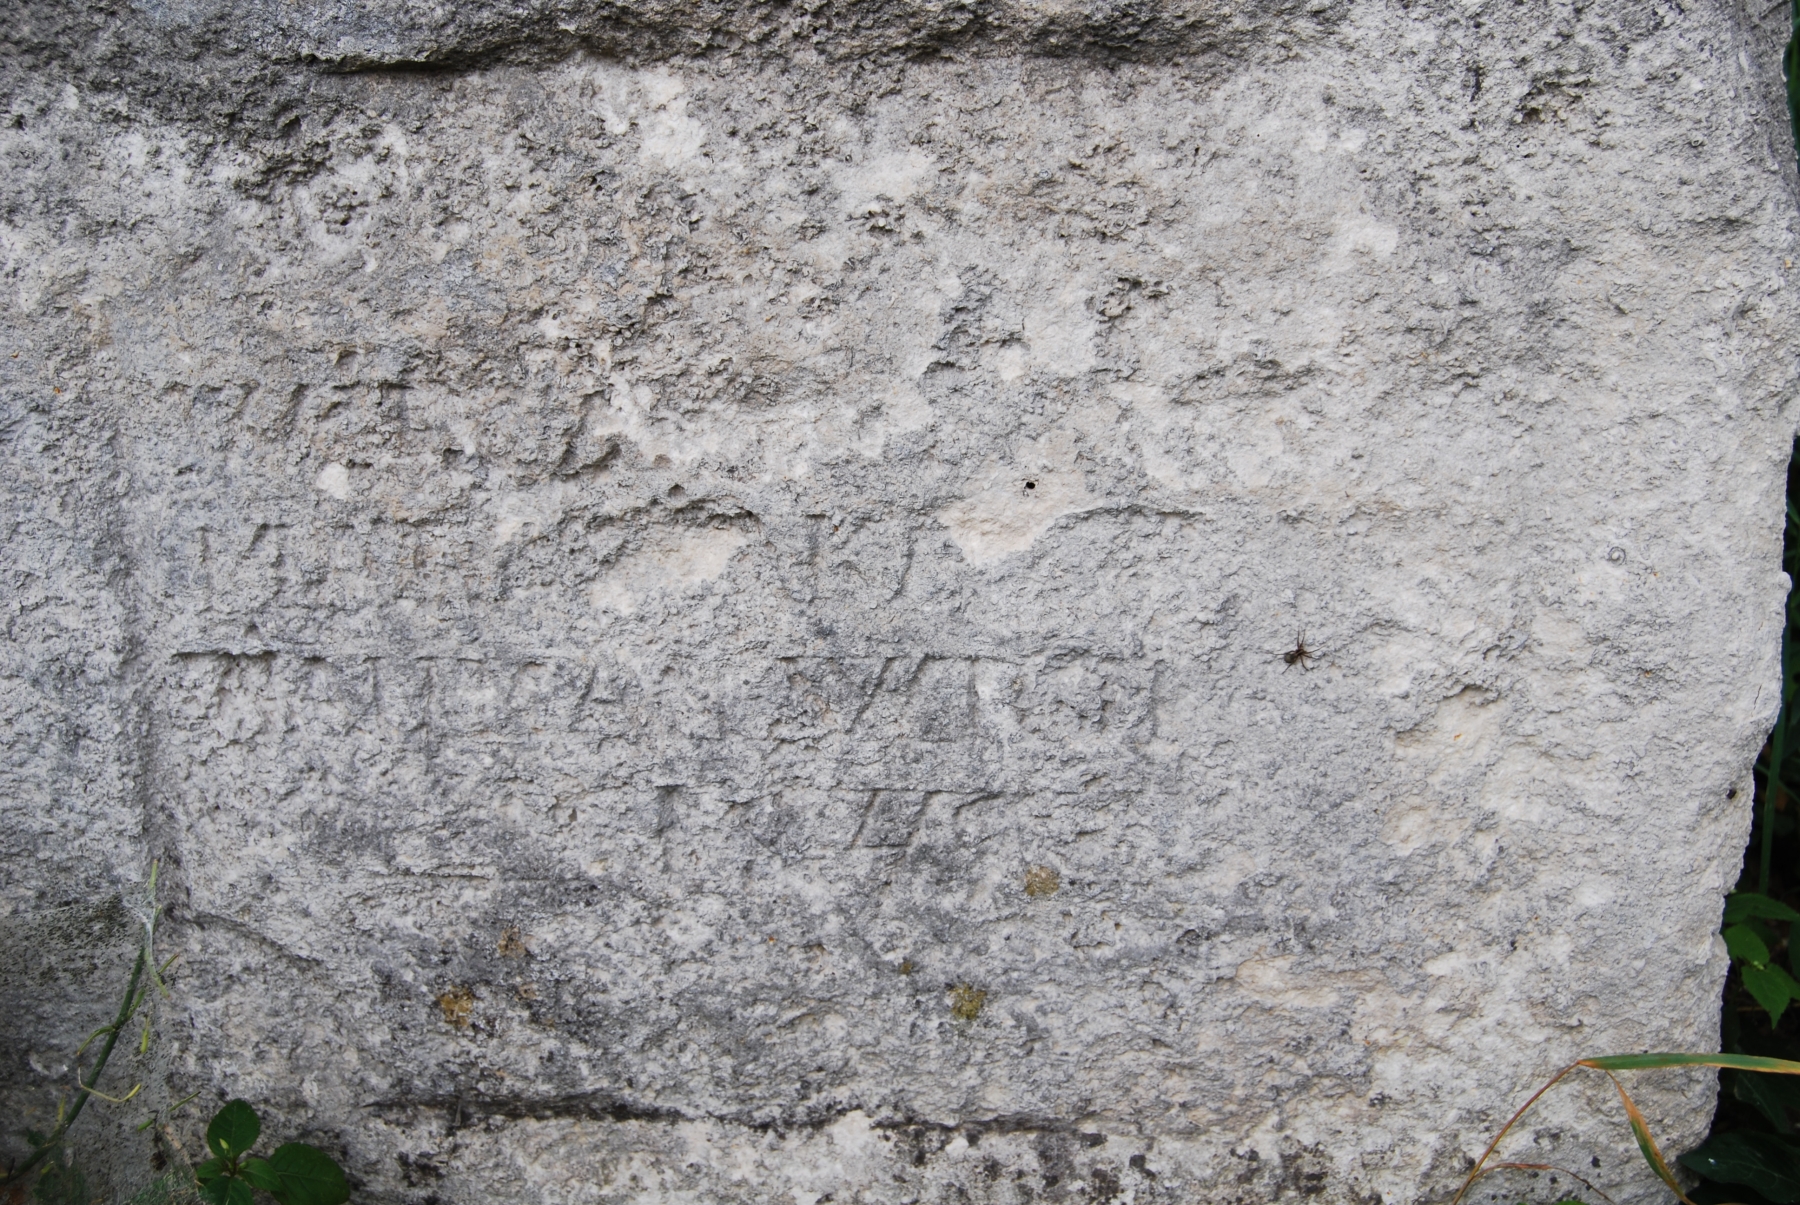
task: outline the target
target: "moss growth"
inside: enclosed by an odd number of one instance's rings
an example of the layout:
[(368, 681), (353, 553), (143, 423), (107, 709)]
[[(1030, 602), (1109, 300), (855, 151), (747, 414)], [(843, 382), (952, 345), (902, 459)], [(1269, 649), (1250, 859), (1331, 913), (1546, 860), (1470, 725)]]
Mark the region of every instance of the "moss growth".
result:
[(475, 1001), (474, 993), (468, 987), (451, 987), (439, 995), (436, 1000), (446, 1022), (458, 1028), (465, 1028), (469, 1026)]
[(988, 993), (983, 989), (978, 989), (964, 982), (951, 990), (951, 1013), (956, 1019), (964, 1021), (973, 1021), (979, 1016), (986, 1002)]

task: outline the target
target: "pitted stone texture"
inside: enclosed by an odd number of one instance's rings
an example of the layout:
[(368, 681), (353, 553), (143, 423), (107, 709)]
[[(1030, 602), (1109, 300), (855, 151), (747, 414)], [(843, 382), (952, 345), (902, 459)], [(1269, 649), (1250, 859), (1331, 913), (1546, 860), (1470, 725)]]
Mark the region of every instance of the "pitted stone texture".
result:
[[(902, 37), (857, 60), (793, 39), (635, 65), (569, 51), (522, 16), (504, 55), (482, 40), (389, 58), (486, 64), (453, 72), (325, 75), (271, 36), (284, 78), (218, 125), (253, 43), (215, 60), (169, 10), (126, 31), (189, 47), (152, 98), (105, 82), (118, 43), (15, 55), (6, 145), (8, 558), (6, 901), (22, 912), (99, 892), (161, 855), (179, 883), (178, 1084), (241, 1096), (342, 1157), (371, 1201), (1421, 1200), (1444, 1192), (1526, 1091), (1575, 1056), (1714, 1043), (1725, 956), (1713, 935), (1748, 826), (1747, 770), (1773, 715), (1782, 494), (1793, 383), (1792, 184), (1773, 44), (1735, 9), (1624, 4), (1257, 10), (1211, 40), (1134, 43), (1121, 15), (1080, 14), (1145, 53), (1116, 61), (990, 24), (925, 59)], [(1654, 1195), (1599, 1084), (1550, 1102), (1524, 1143), (1534, 1161), (1587, 1165), (1624, 1200)], [(1643, 1079), (1641, 1100), (1675, 1150), (1705, 1131), (1713, 1087), (1699, 1076)], [(297, 29), (365, 35), (349, 8), (262, 5)], [(513, 20), (471, 4), (468, 29)]]

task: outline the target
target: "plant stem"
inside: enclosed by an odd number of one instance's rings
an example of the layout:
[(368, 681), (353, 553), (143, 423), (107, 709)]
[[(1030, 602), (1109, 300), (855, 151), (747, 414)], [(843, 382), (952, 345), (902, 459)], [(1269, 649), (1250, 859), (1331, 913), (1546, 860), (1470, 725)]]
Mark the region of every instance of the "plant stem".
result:
[(33, 1151), (23, 1164), (0, 1178), (0, 1186), (11, 1184), (23, 1178), (56, 1147), (81, 1112), (91, 1093), (90, 1084), (97, 1083), (120, 1033), (135, 1010), (138, 985), (146, 963), (146, 950), (140, 947), (116, 1020), (110, 1028), (93, 1070), (84, 1085), (77, 1067), (77, 1082), (81, 1086), (68, 1113), (45, 1141)]

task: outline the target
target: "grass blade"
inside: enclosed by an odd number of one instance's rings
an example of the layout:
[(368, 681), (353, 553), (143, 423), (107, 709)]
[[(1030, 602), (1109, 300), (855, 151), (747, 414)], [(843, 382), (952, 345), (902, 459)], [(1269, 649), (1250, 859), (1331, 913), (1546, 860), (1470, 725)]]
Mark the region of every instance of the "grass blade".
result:
[(1662, 1052), (1619, 1056), (1605, 1056), (1579, 1060), (1571, 1066), (1583, 1066), (1608, 1072), (1626, 1070), (1657, 1069), (1690, 1066), (1700, 1066), (1778, 1074), (1800, 1074), (1800, 1062), (1768, 1057), (1722, 1053), (1700, 1054)]
[(1672, 1171), (1669, 1167), (1648, 1128), (1646, 1120), (1617, 1077), (1608, 1070), (1607, 1075), (1611, 1079), (1626, 1110), (1630, 1126), (1640, 1151), (1655, 1173), (1685, 1205), (1695, 1205), (1682, 1191)]
[(1506, 1135), (1531, 1107), (1540, 1098), (1565, 1077), (1581, 1065), (1578, 1061), (1563, 1068), (1527, 1100), (1505, 1124), (1490, 1143), (1459, 1190), (1451, 1200), (1450, 1205), (1458, 1205), (1469, 1189), (1482, 1173), (1487, 1162)]
[(1616, 1205), (1612, 1198), (1583, 1176), (1567, 1168), (1556, 1165), (1537, 1163), (1515, 1162), (1504, 1162), (1493, 1164), (1489, 1171), (1510, 1170), (1520, 1170), (1558, 1173), (1578, 1182), (1610, 1205)]
[(1520, 1107), (1493, 1138), (1449, 1204), (1458, 1205), (1480, 1176), (1507, 1166), (1540, 1170), (1543, 1165), (1511, 1163), (1488, 1164), (1501, 1142), (1530, 1108), (1553, 1087), (1578, 1068), (1594, 1069), (1608, 1075), (1618, 1092), (1639, 1150), (1653, 1171), (1685, 1205), (1695, 1205), (1681, 1189), (1648, 1128), (1647, 1121), (1613, 1072), (1684, 1067), (1702, 1067), (1787, 1075), (1800, 1075), (1800, 1062), (1769, 1057), (1720, 1053), (1659, 1052), (1628, 1055), (1603, 1056), (1581, 1059), (1561, 1069)]

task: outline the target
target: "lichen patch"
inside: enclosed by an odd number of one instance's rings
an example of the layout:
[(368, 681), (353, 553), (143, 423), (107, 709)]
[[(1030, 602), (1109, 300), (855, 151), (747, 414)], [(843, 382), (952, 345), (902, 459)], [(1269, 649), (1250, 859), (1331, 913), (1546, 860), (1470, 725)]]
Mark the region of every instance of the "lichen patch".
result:
[(469, 1028), (476, 997), (470, 988), (462, 986), (453, 986), (440, 994), (436, 1000), (446, 1023), (460, 1029)]

